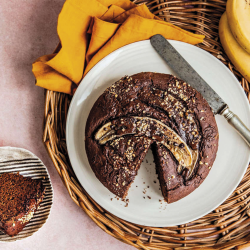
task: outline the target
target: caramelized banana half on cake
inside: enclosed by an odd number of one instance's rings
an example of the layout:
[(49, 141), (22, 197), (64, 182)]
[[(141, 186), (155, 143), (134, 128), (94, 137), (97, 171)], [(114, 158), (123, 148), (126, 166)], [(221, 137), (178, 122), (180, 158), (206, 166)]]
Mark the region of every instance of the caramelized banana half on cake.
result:
[(116, 119), (103, 125), (95, 134), (95, 138), (101, 145), (111, 140), (127, 135), (141, 136), (145, 136), (163, 145), (169, 149), (181, 166), (178, 170), (180, 173), (183, 169), (183, 167), (188, 169), (188, 173), (186, 179), (190, 177), (196, 164), (198, 157), (198, 151), (190, 149), (186, 143), (182, 139), (178, 134), (169, 127), (160, 121), (152, 118), (146, 117), (138, 117), (135, 116), (131, 117), (127, 117)]

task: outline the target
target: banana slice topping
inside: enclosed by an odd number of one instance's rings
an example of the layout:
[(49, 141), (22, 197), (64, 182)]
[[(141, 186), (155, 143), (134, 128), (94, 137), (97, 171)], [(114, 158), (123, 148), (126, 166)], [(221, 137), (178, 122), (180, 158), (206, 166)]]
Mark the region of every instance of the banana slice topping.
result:
[[(158, 120), (152, 118), (146, 117), (140, 117), (135, 116), (131, 117), (127, 117), (116, 119), (103, 125), (95, 134), (95, 139), (102, 145), (109, 141), (122, 136), (131, 134), (137, 136), (145, 136), (160, 143), (169, 149), (172, 153), (181, 166), (193, 169), (197, 160), (197, 158), (194, 164), (191, 148), (190, 150), (187, 145), (176, 132), (166, 125)], [(191, 175), (192, 171), (189, 171), (189, 176)]]
[[(193, 172), (197, 162), (198, 158), (198, 150), (194, 150), (190, 149), (192, 154), (192, 164), (188, 166), (179, 165), (177, 169), (177, 171), (178, 173), (183, 175), (185, 180), (187, 181), (191, 176)], [(185, 168), (185, 172), (184, 170)]]

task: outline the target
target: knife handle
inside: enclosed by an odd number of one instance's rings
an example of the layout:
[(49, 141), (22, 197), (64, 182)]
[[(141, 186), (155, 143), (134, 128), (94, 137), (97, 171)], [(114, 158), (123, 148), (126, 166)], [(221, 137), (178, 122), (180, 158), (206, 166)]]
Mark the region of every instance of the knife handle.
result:
[(231, 111), (230, 110), (228, 106), (226, 106), (221, 112), (220, 114), (223, 115), (230, 125), (235, 128), (236, 131), (238, 132), (248, 145), (250, 148), (250, 131), (240, 119), (240, 118)]

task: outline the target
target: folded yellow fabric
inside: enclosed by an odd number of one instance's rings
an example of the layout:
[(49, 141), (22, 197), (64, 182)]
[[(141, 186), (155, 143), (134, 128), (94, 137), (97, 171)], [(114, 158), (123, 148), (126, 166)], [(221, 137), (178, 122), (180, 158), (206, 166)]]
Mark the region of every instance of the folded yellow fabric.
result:
[(66, 1), (60, 14), (58, 20), (58, 33), (61, 42), (62, 48), (56, 56), (51, 60), (47, 62), (47, 64), (60, 73), (65, 75), (65, 71), (67, 73), (66, 76), (74, 82), (77, 83), (81, 80), (84, 66), (86, 49), (87, 49), (88, 40), (87, 31), (92, 16), (100, 17), (104, 13), (107, 11), (107, 8), (97, 1), (91, 0), (69, 0), (71, 1)]
[(57, 54), (53, 54), (49, 55), (46, 55), (39, 58), (33, 63), (33, 72), (36, 77), (36, 79), (40, 79), (36, 82), (36, 85), (50, 90), (67, 93), (69, 94), (72, 93), (71, 85), (71, 80), (66, 77), (66, 76), (61, 74), (57, 72), (52, 68), (48, 65), (47, 66), (46, 62), (52, 59)]
[(104, 13), (104, 14), (100, 19), (104, 21), (110, 22), (125, 11), (124, 9), (115, 5), (111, 5), (106, 13)]
[(110, 20), (110, 21), (118, 23), (122, 23), (125, 22), (128, 17), (132, 14), (133, 14), (149, 19), (153, 19), (162, 20), (150, 12), (146, 5), (144, 4), (142, 5), (140, 5), (134, 8), (124, 12), (117, 16), (112, 20)]
[[(100, 18), (101, 20), (109, 22), (112, 22), (113, 18), (114, 20), (116, 16), (117, 17), (124, 12), (126, 11), (120, 7), (115, 5), (111, 5), (107, 11), (107, 12), (104, 13)], [(92, 32), (92, 28), (94, 23), (94, 19), (92, 19), (90, 23), (89, 30), (88, 28), (88, 33), (91, 34)]]
[[(158, 21), (150, 19), (143, 18), (137, 15), (130, 15), (124, 23), (120, 27), (115, 34), (110, 39), (95, 55), (88, 64), (84, 73), (84, 75), (97, 63), (103, 58), (115, 50), (121, 47), (131, 43), (139, 41), (148, 39), (156, 34), (162, 34), (165, 38), (170, 39), (181, 41), (188, 43), (193, 44), (201, 43), (203, 40), (203, 36), (193, 34), (171, 24), (163, 21)], [(105, 22), (103, 22), (103, 26), (107, 27), (105, 26)], [(112, 25), (110, 28), (113, 29)]]
[(104, 57), (113, 51), (127, 44), (143, 40), (148, 39), (155, 34), (162, 34), (165, 38), (170, 39), (178, 40), (193, 44), (197, 44), (203, 41), (204, 36), (193, 34), (164, 21), (160, 21), (158, 17), (154, 16), (145, 5), (138, 6), (127, 0), (67, 0), (64, 5), (58, 19), (58, 33), (62, 47), (58, 53), (41, 57), (34, 62), (32, 70), (36, 78), (36, 84), (47, 89), (72, 94), (72, 82), (78, 84), (82, 78), (92, 67)]
[[(148, 9), (145, 5), (140, 5), (127, 11), (117, 6), (112, 5), (106, 13), (98, 19), (99, 18), (94, 17), (90, 25), (91, 26), (87, 33), (92, 33), (91, 39), (88, 50), (86, 56), (86, 61), (88, 64), (91, 58), (102, 48), (115, 33), (119, 27), (119, 23), (123, 23), (131, 14), (136, 14), (142, 17), (150, 19), (154, 19), (156, 17)], [(118, 22), (116, 23), (109, 23), (111, 22)]]
[(129, 0), (99, 0), (97, 1), (106, 7), (108, 7), (112, 5), (115, 5), (125, 10), (128, 10), (137, 6), (137, 5), (133, 3)]
[(88, 50), (86, 56), (86, 62), (89, 63), (89, 62), (92, 58), (103, 46), (103, 45), (107, 43), (110, 38), (114, 35), (116, 31), (119, 27), (119, 24), (106, 22), (101, 20), (95, 17), (94, 22), (92, 29), (92, 35)]

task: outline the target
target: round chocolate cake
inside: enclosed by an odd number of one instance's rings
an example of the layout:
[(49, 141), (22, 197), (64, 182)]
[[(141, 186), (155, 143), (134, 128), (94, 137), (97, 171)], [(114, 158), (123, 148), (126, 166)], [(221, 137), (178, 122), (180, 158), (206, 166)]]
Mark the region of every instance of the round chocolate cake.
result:
[(139, 167), (150, 148), (152, 149), (162, 192), (164, 199), (169, 203), (174, 202), (188, 195), (201, 184), (208, 174), (215, 159), (218, 147), (218, 130), (212, 110), (202, 95), (185, 82), (172, 75), (147, 72), (122, 78), (104, 91), (95, 103), (89, 115), (86, 126), (86, 150), (89, 162), (97, 178), (113, 193), (121, 198), (125, 198), (131, 185), (136, 177)]

